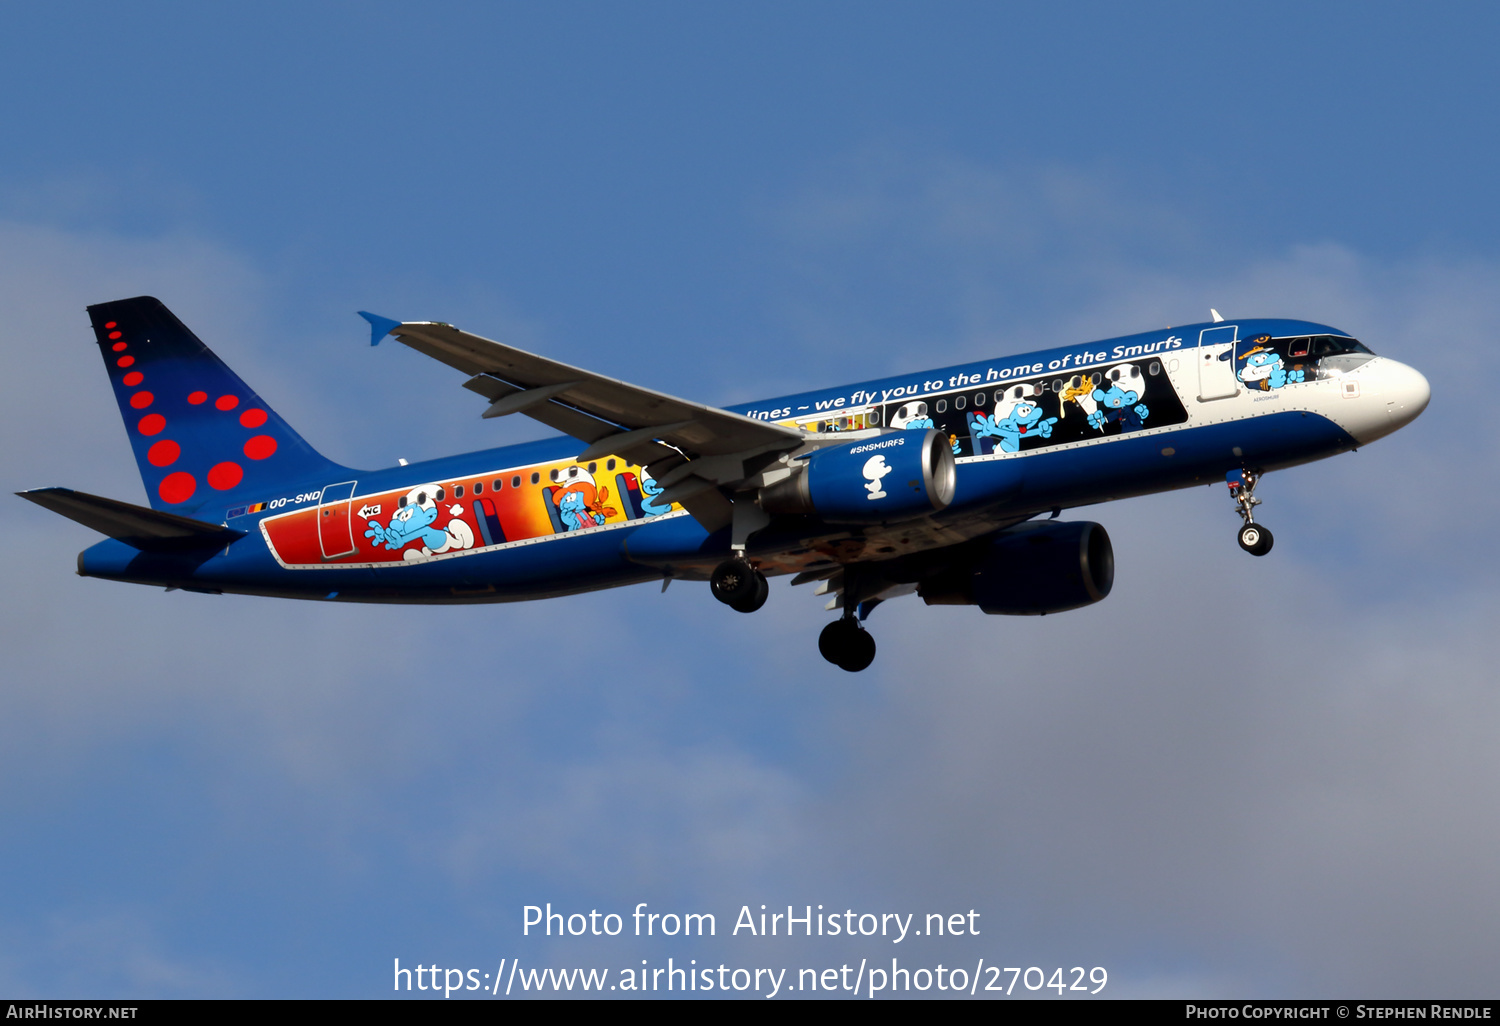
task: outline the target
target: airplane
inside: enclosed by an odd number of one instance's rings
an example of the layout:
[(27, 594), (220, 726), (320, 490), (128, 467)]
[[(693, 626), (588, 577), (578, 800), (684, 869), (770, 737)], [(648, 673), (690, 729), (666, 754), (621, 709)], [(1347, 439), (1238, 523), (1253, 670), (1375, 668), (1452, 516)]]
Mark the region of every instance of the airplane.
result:
[(1271, 551), (1273, 535), (1254, 515), (1263, 474), (1353, 450), (1411, 423), (1431, 399), (1425, 376), (1328, 325), (1286, 319), (1224, 319), (1026, 353), (724, 408), (679, 399), (480, 337), (441, 322), (401, 322), (362, 311), (375, 346), (389, 337), (464, 374), (464, 387), (487, 402), (482, 418), (525, 415), (561, 433), (559, 437), (371, 471), (352, 470), (320, 455), (156, 298), (139, 297), (90, 306), (89, 314), (149, 499), (149, 507), (54, 486), (17, 494), (108, 536), (78, 555), (79, 575), (191, 591), (369, 603), (479, 603), (536, 599), (651, 582), (706, 581), (715, 599), (744, 614), (761, 608), (777, 575), (817, 587), (837, 616), (821, 630), (818, 650), (831, 664), (854, 673), (873, 663), (876, 645), (864, 622), (879, 604), (913, 593), (929, 605), (972, 605), (987, 614), (1046, 615), (1099, 602), (1111, 592), (1115, 569), (1110, 536), (1097, 522), (1060, 520), (1062, 510), (1223, 480), (1241, 522), (1237, 543), (1255, 557)]

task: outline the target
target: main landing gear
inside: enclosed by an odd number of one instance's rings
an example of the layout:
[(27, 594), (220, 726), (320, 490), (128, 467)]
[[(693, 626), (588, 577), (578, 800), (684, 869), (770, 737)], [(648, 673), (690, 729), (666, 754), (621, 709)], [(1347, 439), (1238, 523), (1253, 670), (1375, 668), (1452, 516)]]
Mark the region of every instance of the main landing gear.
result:
[(764, 576), (743, 558), (734, 558), (721, 563), (713, 572), (710, 579), (710, 589), (715, 598), (739, 612), (746, 613), (755, 612), (765, 604), (769, 593), (769, 586)]
[(859, 672), (870, 666), (876, 656), (876, 644), (873, 638), (852, 614), (848, 611), (841, 618), (830, 623), (821, 631), (818, 644), (820, 652), (826, 660), (849, 672)]
[[(864, 629), (856, 615), (862, 609), (866, 613), (880, 600), (872, 599), (862, 607), (853, 604), (853, 596), (846, 581), (844, 594), (845, 608), (842, 617), (827, 625), (819, 636), (819, 651), (826, 660), (849, 672), (861, 671), (871, 666), (876, 654), (876, 644), (872, 636)], [(710, 590), (715, 598), (739, 612), (750, 613), (763, 607), (769, 592), (769, 586), (763, 574), (741, 556), (736, 556), (716, 566), (710, 578)]]
[(1238, 542), (1241, 548), (1255, 556), (1262, 556), (1270, 552), (1274, 543), (1273, 535), (1267, 528), (1254, 522), (1253, 508), (1262, 502), (1253, 495), (1260, 476), (1259, 471), (1237, 470), (1228, 473), (1226, 477), (1231, 497), (1236, 505), (1236, 511), (1242, 518), (1244, 522), (1238, 533)]

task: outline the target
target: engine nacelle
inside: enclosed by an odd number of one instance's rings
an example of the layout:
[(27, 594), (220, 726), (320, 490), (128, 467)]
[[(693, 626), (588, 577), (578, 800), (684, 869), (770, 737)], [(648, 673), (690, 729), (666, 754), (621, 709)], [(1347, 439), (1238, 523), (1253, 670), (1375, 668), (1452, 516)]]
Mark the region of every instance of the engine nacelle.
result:
[(1113, 587), (1114, 567), (1112, 546), (1104, 528), (1096, 523), (1043, 521), (1020, 524), (999, 533), (975, 560), (949, 569), (919, 583), (918, 592), (928, 604), (974, 604), (987, 614), (1040, 615), (1078, 608), (1104, 599)]
[(956, 468), (947, 436), (934, 429), (895, 432), (856, 442), (818, 449), (800, 461), (792, 476), (760, 490), (760, 505), (767, 513), (815, 515), (830, 523), (868, 524), (898, 522), (942, 510), (953, 501), (956, 483)]

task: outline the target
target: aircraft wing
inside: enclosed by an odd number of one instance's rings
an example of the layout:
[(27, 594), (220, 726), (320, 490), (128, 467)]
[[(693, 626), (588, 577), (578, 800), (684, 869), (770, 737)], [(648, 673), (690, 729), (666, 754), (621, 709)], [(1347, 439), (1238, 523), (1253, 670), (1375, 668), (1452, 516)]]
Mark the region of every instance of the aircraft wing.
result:
[(660, 501), (678, 501), (704, 521), (692, 500), (717, 485), (730, 486), (750, 476), (774, 456), (797, 449), (809, 438), (804, 432), (670, 396), (537, 355), (436, 322), (398, 322), (360, 312), (372, 324), (372, 345), (388, 334), (404, 344), (471, 376), (464, 386), (492, 401), (485, 418), (520, 413), (590, 444), (578, 458), (584, 461), (611, 454), (648, 467), (665, 490)]

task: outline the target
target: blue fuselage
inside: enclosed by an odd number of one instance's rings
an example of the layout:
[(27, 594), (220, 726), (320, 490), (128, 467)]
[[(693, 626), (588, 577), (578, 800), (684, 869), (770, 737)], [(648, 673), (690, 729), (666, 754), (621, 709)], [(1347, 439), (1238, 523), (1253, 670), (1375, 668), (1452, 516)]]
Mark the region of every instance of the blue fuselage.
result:
[[(1230, 325), (1202, 324), (889, 378), (731, 408), (745, 416), (799, 427), (822, 436), (877, 437), (894, 430), (938, 430), (957, 460), (954, 501), (944, 510), (896, 522), (852, 527), (805, 516), (778, 516), (751, 536), (745, 553), (769, 576), (829, 563), (876, 562), (960, 543), (1048, 511), (1216, 481), (1235, 469), (1272, 470), (1341, 453), (1389, 432), (1421, 412), (1427, 385), (1415, 371), (1374, 355), (1336, 329), (1303, 321), (1247, 320)], [(142, 552), (118, 540), (102, 541), (79, 555), (80, 574), (188, 589), (350, 601), (425, 602), (505, 601), (560, 595), (674, 577), (700, 579), (730, 552), (730, 530), (709, 531), (681, 507), (651, 514), (649, 474), (613, 460), (577, 464), (583, 442), (561, 437), (403, 466), (286, 481), (252, 501), (196, 510), (197, 519), (221, 522), (245, 535), (222, 549), (179, 554)], [(419, 502), (429, 534), (408, 544), (379, 544), (393, 512)]]

